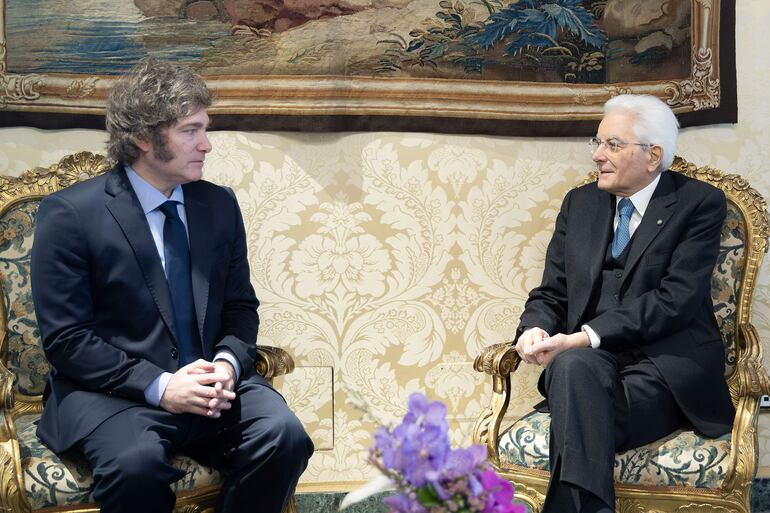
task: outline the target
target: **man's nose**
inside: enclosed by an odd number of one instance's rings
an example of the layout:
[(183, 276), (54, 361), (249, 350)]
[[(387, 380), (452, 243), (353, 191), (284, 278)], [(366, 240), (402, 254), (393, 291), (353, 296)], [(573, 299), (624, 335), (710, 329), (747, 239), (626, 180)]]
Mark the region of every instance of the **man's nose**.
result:
[(198, 146), (199, 151), (202, 151), (206, 153), (210, 152), (212, 148), (211, 144), (208, 137), (207, 133), (203, 133), (202, 138)]
[(604, 152), (604, 147), (601, 143), (592, 153), (592, 160), (595, 162), (601, 162), (607, 160), (605, 150)]

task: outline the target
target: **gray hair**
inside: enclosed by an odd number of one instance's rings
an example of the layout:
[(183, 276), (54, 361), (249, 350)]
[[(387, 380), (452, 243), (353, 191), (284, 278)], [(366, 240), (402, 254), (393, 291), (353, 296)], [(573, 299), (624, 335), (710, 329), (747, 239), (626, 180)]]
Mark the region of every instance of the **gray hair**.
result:
[(115, 160), (129, 164), (134, 163), (140, 155), (139, 148), (135, 143), (136, 139), (152, 142), (158, 158), (169, 161), (171, 156), (167, 151), (162, 131), (179, 120), (211, 105), (212, 95), (202, 78), (188, 67), (178, 63), (157, 60), (152, 58), (145, 58), (136, 65), (111, 88), (107, 99), (106, 128), (109, 134), (107, 148), (109, 156)]
[(613, 97), (604, 104), (604, 115), (614, 111), (623, 111), (629, 113), (634, 119), (634, 132), (640, 143), (658, 145), (662, 147), (663, 151), (661, 163), (661, 170), (663, 171), (669, 168), (673, 161), (676, 151), (679, 123), (672, 110), (665, 103), (655, 96), (647, 95), (635, 95), (630, 94)]

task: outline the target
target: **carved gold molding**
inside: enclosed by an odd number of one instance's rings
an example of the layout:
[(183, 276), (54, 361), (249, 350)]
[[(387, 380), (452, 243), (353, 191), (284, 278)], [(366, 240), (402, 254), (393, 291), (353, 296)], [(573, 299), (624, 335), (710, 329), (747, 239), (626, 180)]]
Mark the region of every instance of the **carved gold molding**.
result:
[(295, 365), (291, 356), (284, 350), (280, 348), (268, 346), (258, 346), (257, 351), (257, 358), (255, 362), (255, 368), (256, 372), (271, 382), (273, 378), (293, 372)]
[(708, 504), (690, 504), (683, 506), (676, 509), (676, 513), (736, 513), (736, 510), (727, 508), (720, 506), (716, 506)]
[(19, 449), (14, 430), (10, 420), (4, 411), (0, 410), (0, 512), (27, 513), (31, 508), (23, 493), (23, 481), (21, 469)]
[[(609, 84), (580, 84), (385, 77), (300, 76), (211, 76), (207, 82), (215, 94), (216, 101), (209, 111), (213, 114), (314, 115), (352, 115), (421, 116), (499, 120), (578, 120), (601, 119), (603, 102), (622, 92), (653, 94), (668, 102), (677, 113), (695, 111), (720, 105), (720, 75), (715, 56), (719, 55), (718, 18), (720, 0), (691, 0), (691, 28), (692, 54), (690, 76), (682, 80)], [(4, 5), (11, 0), (0, 0), (0, 110), (104, 114), (107, 92), (116, 78), (108, 75), (46, 74), (9, 74), (4, 29)]]
[(693, 78), (670, 83), (665, 90), (671, 97), (666, 101), (671, 108), (688, 104), (694, 111), (714, 108), (720, 106), (720, 81), (715, 76), (711, 48), (693, 50), (695, 54), (693, 60)]
[(616, 513), (646, 513), (644, 507), (637, 500), (628, 498), (620, 498), (616, 500)]
[(56, 191), (83, 180), (99, 175), (112, 167), (113, 163), (104, 156), (87, 152), (81, 152), (76, 154), (67, 156), (57, 163), (47, 168), (38, 168), (25, 171), (18, 177), (0, 176), (0, 213), (20, 199), (42, 196)]

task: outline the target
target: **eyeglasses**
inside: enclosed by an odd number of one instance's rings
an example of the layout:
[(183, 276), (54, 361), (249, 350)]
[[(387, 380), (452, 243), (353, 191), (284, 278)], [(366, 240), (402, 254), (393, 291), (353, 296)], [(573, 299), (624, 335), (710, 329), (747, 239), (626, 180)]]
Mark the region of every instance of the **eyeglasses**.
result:
[(600, 146), (604, 146), (610, 153), (616, 153), (622, 150), (628, 145), (636, 145), (647, 149), (652, 145), (644, 143), (627, 142), (616, 139), (610, 139), (605, 141), (596, 137), (592, 137), (588, 142), (590, 150), (592, 154), (597, 151)]

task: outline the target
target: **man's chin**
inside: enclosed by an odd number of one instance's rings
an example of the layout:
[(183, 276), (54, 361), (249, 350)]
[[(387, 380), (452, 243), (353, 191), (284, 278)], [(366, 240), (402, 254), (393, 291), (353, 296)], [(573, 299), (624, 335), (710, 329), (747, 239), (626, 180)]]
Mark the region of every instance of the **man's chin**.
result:
[(599, 171), (597, 182), (597, 187), (601, 190), (606, 191), (612, 188), (612, 184), (611, 175), (604, 175)]

